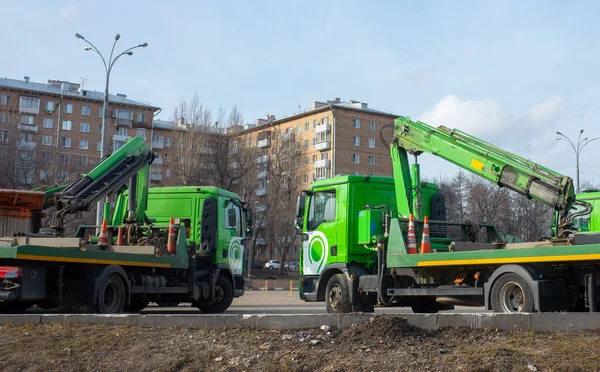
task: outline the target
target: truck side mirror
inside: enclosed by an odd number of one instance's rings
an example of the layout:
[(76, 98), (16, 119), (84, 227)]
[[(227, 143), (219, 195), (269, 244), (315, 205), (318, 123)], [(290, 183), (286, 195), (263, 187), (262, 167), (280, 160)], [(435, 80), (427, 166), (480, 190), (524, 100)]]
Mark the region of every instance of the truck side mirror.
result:
[(303, 226), (303, 223), (305, 207), (306, 197), (304, 192), (302, 192), (298, 197), (297, 201), (296, 212), (296, 221), (295, 225), (298, 230), (302, 230)]

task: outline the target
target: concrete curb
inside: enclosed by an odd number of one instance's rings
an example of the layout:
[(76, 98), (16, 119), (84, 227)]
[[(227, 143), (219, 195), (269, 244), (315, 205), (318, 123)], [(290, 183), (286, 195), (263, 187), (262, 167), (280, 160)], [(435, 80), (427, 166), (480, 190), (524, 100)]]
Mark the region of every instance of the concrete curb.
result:
[[(0, 324), (49, 324), (56, 323), (79, 324), (103, 324), (138, 325), (156, 327), (224, 328), (241, 327), (284, 330), (317, 328), (324, 325), (339, 329), (364, 322), (372, 318), (374, 314), (358, 313), (354, 314), (295, 314), (229, 315), (225, 314), (213, 315), (191, 314), (187, 315), (157, 314), (130, 314), (108, 315), (82, 314), (34, 314), (0, 315)], [(584, 313), (537, 313), (531, 314), (453, 313), (451, 314), (382, 314), (377, 316), (405, 318), (410, 325), (429, 330), (437, 330), (450, 327), (477, 329), (497, 329), (512, 331), (534, 329), (546, 331), (561, 331), (583, 329), (600, 329), (600, 314)]]

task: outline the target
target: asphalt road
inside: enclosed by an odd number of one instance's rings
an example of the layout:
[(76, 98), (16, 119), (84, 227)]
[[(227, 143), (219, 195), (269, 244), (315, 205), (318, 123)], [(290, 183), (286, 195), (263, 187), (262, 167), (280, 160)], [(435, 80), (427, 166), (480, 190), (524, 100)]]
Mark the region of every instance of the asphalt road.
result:
[[(298, 292), (280, 291), (248, 291), (241, 297), (234, 300), (231, 306), (226, 312), (226, 314), (321, 314), (326, 313), (325, 302), (305, 302), (299, 299)], [(183, 314), (200, 313), (197, 309), (188, 304), (183, 303), (176, 307), (159, 307), (155, 304), (152, 304), (141, 312), (144, 314), (151, 314), (155, 313), (168, 314)], [(391, 308), (376, 308), (375, 313), (387, 313), (392, 314), (413, 313), (409, 307), (393, 307)], [(482, 307), (467, 307), (457, 306), (455, 310), (447, 311), (443, 311), (443, 313), (477, 313), (488, 312)]]

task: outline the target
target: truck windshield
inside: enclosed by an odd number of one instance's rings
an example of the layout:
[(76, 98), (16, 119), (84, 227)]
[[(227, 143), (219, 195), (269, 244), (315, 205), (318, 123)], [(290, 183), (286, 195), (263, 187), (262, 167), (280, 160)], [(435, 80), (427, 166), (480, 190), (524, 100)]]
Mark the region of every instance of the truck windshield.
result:
[(336, 198), (334, 190), (330, 190), (326, 191), (321, 191), (313, 193), (310, 199), (308, 218), (308, 230), (315, 230), (318, 226), (324, 222), (331, 222), (335, 221), (336, 213)]

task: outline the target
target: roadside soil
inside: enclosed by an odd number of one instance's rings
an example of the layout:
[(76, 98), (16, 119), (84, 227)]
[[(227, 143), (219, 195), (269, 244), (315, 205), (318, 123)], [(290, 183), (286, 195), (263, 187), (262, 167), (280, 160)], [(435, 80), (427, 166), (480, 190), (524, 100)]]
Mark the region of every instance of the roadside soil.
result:
[(340, 330), (311, 329), (288, 331), (284, 330), (157, 328), (137, 326), (47, 324), (15, 326), (7, 325), (0, 327), (0, 364), (4, 371), (206, 371), (423, 371), (591, 371), (600, 369), (600, 331), (541, 332), (535, 330), (524, 332), (506, 332), (494, 330), (446, 329), (438, 331), (425, 331), (411, 326), (401, 317), (374, 317), (370, 321)]

